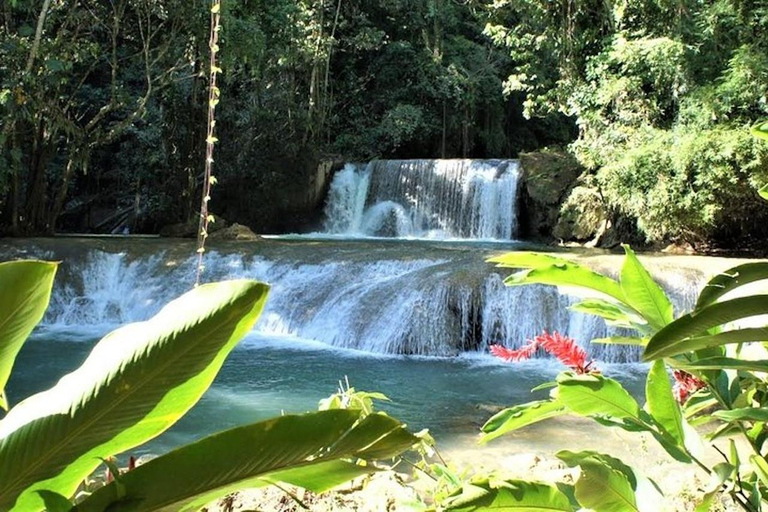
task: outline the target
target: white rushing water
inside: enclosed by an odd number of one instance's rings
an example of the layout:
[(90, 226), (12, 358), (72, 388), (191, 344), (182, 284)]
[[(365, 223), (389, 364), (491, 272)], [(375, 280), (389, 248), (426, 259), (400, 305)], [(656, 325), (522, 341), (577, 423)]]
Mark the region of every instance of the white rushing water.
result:
[[(285, 335), (314, 340), (336, 347), (386, 354), (409, 354), (446, 356), (468, 351), (485, 351), (492, 342), (516, 348), (545, 330), (567, 333), (586, 346), (589, 340), (606, 336), (610, 332), (600, 320), (566, 310), (573, 299), (559, 295), (555, 288), (541, 286), (505, 287), (499, 274), (490, 265), (468, 266), (449, 259), (404, 259), (342, 260), (310, 264), (211, 252), (207, 257), (207, 275), (210, 280), (247, 277), (268, 282), (273, 286), (267, 307), (255, 329), (261, 333)], [(90, 251), (86, 259), (68, 273), (72, 276), (65, 285), (57, 284), (43, 325), (47, 329), (86, 328), (92, 325), (97, 331), (121, 323), (146, 319), (166, 303), (189, 289), (194, 260), (172, 261), (161, 254), (133, 260), (124, 254)], [(593, 357), (610, 362), (634, 361), (638, 355), (632, 347), (593, 345), (587, 348)], [(676, 295), (686, 303), (685, 293), (692, 295), (693, 283), (682, 283)]]
[(516, 201), (520, 163), (516, 160), (455, 160), (388, 160), (374, 161), (364, 165), (348, 164), (334, 176), (326, 201), (324, 226), (326, 234), (410, 238), (450, 238), (511, 240), (516, 235), (517, 225)]

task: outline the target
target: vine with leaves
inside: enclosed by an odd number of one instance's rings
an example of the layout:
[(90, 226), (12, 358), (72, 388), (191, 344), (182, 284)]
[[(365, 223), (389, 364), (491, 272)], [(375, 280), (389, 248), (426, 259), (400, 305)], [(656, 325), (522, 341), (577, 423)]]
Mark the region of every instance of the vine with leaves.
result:
[(196, 270), (195, 286), (199, 286), (202, 273), (204, 269), (203, 258), (209, 225), (214, 219), (209, 210), (208, 203), (210, 203), (212, 186), (217, 182), (216, 178), (212, 173), (214, 146), (218, 140), (215, 136), (215, 110), (220, 98), (220, 91), (217, 85), (217, 75), (223, 71), (217, 64), (217, 56), (219, 49), (218, 42), (219, 38), (221, 13), (221, 0), (211, 0), (211, 7), (209, 48), (210, 52), (208, 109), (207, 120), (206, 152), (197, 244), (197, 250), (198, 260)]

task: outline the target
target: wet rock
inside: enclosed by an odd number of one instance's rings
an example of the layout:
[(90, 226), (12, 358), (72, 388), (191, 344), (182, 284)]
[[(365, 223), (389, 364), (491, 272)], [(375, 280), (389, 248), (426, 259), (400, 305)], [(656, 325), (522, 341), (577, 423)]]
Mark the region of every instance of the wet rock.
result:
[(235, 223), (230, 226), (211, 233), (209, 238), (213, 240), (257, 240), (261, 238), (253, 232), (249, 227), (236, 223)]

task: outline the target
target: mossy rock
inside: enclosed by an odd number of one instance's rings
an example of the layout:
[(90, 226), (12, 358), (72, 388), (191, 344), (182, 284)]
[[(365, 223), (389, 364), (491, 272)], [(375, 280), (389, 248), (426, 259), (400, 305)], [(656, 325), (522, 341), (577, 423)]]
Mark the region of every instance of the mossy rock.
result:
[(603, 201), (597, 190), (583, 186), (576, 186), (570, 193), (560, 209), (560, 214), (556, 225), (553, 231), (553, 237), (565, 241), (584, 241), (592, 239), (604, 230), (607, 218), (604, 208)]
[(521, 163), (523, 183), (521, 189), (521, 221), (522, 235), (530, 238), (547, 239), (551, 238), (560, 213), (561, 206), (576, 183), (583, 170), (576, 159), (564, 149), (553, 148), (531, 153), (521, 153), (519, 158)]

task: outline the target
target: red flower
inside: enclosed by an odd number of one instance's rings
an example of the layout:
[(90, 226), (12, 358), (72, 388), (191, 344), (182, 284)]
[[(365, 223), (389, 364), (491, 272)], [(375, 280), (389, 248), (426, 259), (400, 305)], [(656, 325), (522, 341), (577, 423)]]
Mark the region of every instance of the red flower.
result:
[(675, 370), (673, 373), (675, 383), (673, 387), (673, 393), (675, 398), (681, 405), (686, 402), (690, 395), (703, 388), (707, 385), (704, 382), (691, 374), (681, 370)]
[(578, 374), (599, 373), (593, 366), (594, 361), (587, 362), (587, 352), (577, 344), (574, 339), (562, 335), (555, 331), (551, 334), (545, 331), (540, 335), (531, 340), (522, 348), (515, 350), (498, 345), (491, 345), (490, 350), (493, 355), (507, 361), (518, 361), (528, 359), (533, 356), (539, 347), (555, 357)]
[(518, 349), (510, 349), (501, 345), (490, 345), (490, 352), (495, 356), (508, 362), (526, 360), (531, 358), (536, 351), (537, 347), (534, 341), (529, 341), (528, 344)]

